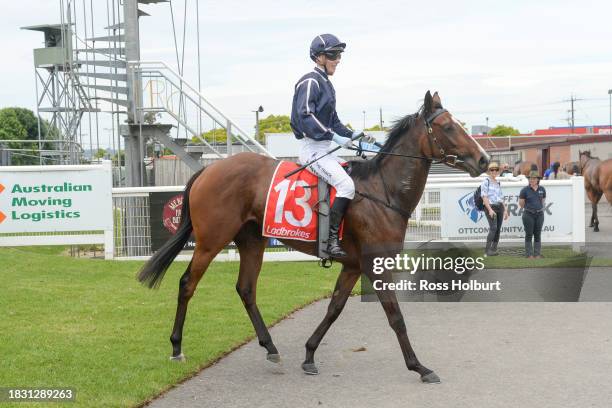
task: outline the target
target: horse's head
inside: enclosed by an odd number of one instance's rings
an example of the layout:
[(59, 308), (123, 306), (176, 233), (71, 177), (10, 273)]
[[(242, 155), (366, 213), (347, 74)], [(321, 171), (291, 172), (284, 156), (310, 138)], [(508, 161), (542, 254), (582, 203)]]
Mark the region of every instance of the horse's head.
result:
[(592, 158), (590, 150), (582, 151), (579, 150), (579, 163), (581, 171), (585, 168), (584, 167), (588, 161)]
[(473, 178), (486, 171), (490, 158), (480, 145), (466, 131), (463, 126), (452, 114), (442, 107), (441, 99), (436, 91), (432, 96), (428, 90), (425, 97), (422, 115), (427, 131), (430, 155), (433, 160), (442, 160), (447, 166), (458, 168), (469, 173)]

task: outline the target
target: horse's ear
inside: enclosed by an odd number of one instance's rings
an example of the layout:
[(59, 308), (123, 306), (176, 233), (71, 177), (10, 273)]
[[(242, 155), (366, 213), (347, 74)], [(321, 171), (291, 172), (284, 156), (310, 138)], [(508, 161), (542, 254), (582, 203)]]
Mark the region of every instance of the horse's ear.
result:
[(425, 113), (431, 113), (433, 110), (433, 98), (429, 90), (428, 90), (425, 96), (424, 103), (424, 109)]
[(442, 105), (441, 100), (439, 96), (437, 91), (436, 91), (433, 96), (432, 98), (434, 106), (437, 107), (441, 107)]

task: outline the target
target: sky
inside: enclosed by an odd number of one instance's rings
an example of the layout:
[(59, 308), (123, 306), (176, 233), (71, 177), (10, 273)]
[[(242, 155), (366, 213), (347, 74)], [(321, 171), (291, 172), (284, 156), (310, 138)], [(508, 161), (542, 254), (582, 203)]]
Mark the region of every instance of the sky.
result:
[[(361, 129), (365, 118), (367, 128), (377, 123), (380, 108), (386, 124), (418, 109), (427, 90), (438, 91), (446, 108), (469, 126), (485, 124), (488, 116), (490, 125), (506, 124), (526, 133), (538, 128), (567, 125), (569, 97), (576, 96), (575, 125), (609, 124), (609, 90), (612, 86), (612, 1), (516, 1), (508, 2), (439, 0), (435, 2), (389, 1), (331, 1), (288, 2), (262, 0), (255, 2), (201, 0), (199, 4), (201, 73), (202, 93), (246, 130), (253, 130), (255, 120), (254, 109), (264, 106), (264, 114), (290, 114), (294, 83), (314, 66), (307, 54), (312, 37), (321, 33), (332, 32), (348, 45), (332, 82), (336, 89), (338, 114), (342, 121)], [(4, 55), (8, 57), (0, 67), (0, 106), (36, 107), (32, 49), (41, 46), (42, 34), (18, 29), (23, 26), (59, 22), (59, 1), (23, 0), (4, 4), (0, 27)], [(162, 60), (177, 68), (169, 3), (140, 6), (152, 16), (140, 18), (141, 56), (142, 60)], [(172, 0), (180, 50), (183, 28), (186, 34), (184, 77), (197, 88), (196, 0)], [(94, 18), (98, 31), (106, 24), (105, 0), (76, 0), (77, 4), (92, 1), (97, 12)], [(182, 17), (187, 3), (187, 19)]]

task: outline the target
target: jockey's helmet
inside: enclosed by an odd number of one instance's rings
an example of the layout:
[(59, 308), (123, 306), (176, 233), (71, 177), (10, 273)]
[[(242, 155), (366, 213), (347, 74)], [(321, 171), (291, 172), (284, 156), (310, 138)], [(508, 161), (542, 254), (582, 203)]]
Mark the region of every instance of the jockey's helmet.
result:
[(335, 35), (331, 34), (322, 34), (317, 36), (312, 40), (310, 48), (310, 56), (313, 61), (316, 61), (316, 57), (321, 54), (328, 52), (343, 52), (346, 46), (346, 44), (340, 41)]

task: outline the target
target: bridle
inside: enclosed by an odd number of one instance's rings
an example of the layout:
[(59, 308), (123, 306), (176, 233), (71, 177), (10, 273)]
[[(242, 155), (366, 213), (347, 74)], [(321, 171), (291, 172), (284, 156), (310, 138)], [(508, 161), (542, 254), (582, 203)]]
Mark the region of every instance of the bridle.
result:
[(442, 157), (436, 161), (431, 162), (438, 163), (444, 163), (449, 165), (455, 167), (457, 163), (463, 163), (463, 160), (458, 159), (457, 155), (449, 155), (445, 154), (445, 151), (437, 139), (434, 133), (433, 134), (432, 124), (435, 119), (441, 115), (448, 112), (447, 109), (439, 108), (424, 119), (428, 134), (431, 135), (432, 139), (434, 143), (438, 149)]
[[(362, 156), (363, 152), (367, 152), (378, 153), (384, 155), (396, 156), (400, 157), (413, 158), (427, 161), (434, 164), (438, 164), (443, 163), (453, 167), (465, 161), (458, 159), (458, 155), (452, 155), (446, 154), (444, 149), (433, 132), (432, 125), (434, 120), (443, 114), (449, 112), (443, 108), (438, 108), (424, 119), (427, 134), (431, 137), (434, 144), (440, 153), (441, 157), (437, 159), (429, 157), (409, 155), (398, 153), (394, 153), (391, 151), (382, 151), (384, 150), (377, 151), (364, 149), (360, 147), (357, 148), (351, 147), (347, 149), (357, 151), (357, 156)], [(380, 144), (379, 147), (383, 147)]]
[[(441, 158), (435, 159), (429, 157), (408, 155), (399, 153), (387, 152), (382, 150), (376, 151), (359, 148), (348, 148), (351, 150), (356, 150), (358, 156), (362, 156), (364, 152), (372, 152), (387, 155), (418, 159), (427, 161), (430, 163), (444, 163), (454, 167), (459, 163), (463, 163), (463, 160), (459, 160), (456, 155), (447, 155), (433, 132), (432, 124), (435, 119), (448, 111), (442, 108), (438, 108), (424, 119), (425, 124), (428, 136), (431, 136), (434, 144), (440, 152)], [(407, 211), (391, 203), (388, 188), (382, 173), (382, 168), (379, 172), (382, 181), (385, 194), (386, 201), (374, 196), (355, 190), (356, 194), (382, 205), (398, 213), (409, 219), (411, 214)]]

